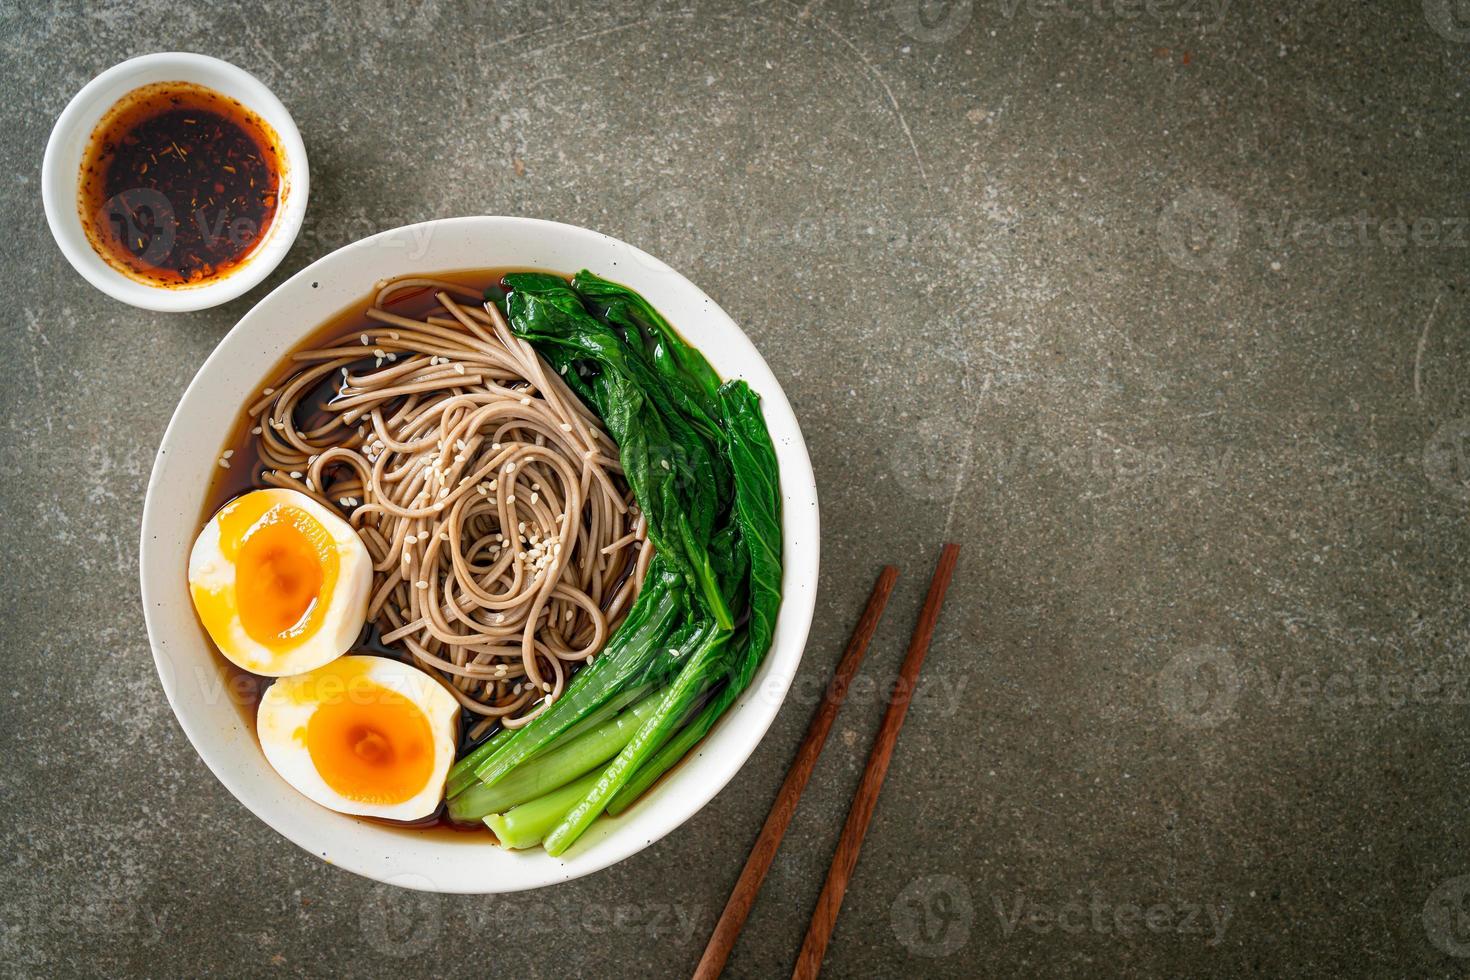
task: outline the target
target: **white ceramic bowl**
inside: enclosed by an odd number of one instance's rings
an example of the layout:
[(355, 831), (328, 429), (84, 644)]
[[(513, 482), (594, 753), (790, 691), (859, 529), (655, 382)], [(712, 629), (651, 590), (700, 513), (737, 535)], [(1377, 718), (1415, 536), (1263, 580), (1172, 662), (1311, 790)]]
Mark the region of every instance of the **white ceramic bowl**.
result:
[[(258, 79), (232, 64), (204, 55), (171, 52), (143, 56), (120, 63), (93, 79), (74, 97), (57, 120), (46, 147), (41, 173), (43, 202), (52, 235), (71, 265), (96, 288), (119, 300), (141, 308), (167, 312), (200, 310), (230, 301), (257, 285), (271, 272), (289, 250), (301, 227), (307, 207), (309, 180), (307, 156), (298, 129), (284, 106)], [(128, 93), (146, 84), (179, 80), (204, 86), (238, 100), (276, 130), (284, 156), (279, 206), (266, 235), (247, 260), (222, 277), (198, 286), (170, 288), (146, 284), (122, 273), (97, 254), (87, 237), (77, 207), (79, 178), (83, 157), (93, 131), (106, 112)]]
[[(670, 267), (624, 242), (570, 225), (515, 217), (469, 217), (428, 222), (378, 234), (332, 253), (292, 277), (256, 305), (223, 339), (187, 389), (167, 429), (149, 481), (141, 532), (140, 580), (146, 621), (162, 686), (183, 729), (207, 765), (242, 803), (281, 834), (315, 855), (365, 876), (407, 887), (446, 892), (506, 892), (542, 886), (588, 874), (628, 857), (674, 830), (713, 798), (748, 758), (776, 715), (800, 661), (813, 612), (818, 572), (819, 520), (813, 473), (797, 421), (783, 391), (750, 340), (710, 298)], [(223, 685), (221, 661), (193, 614), (186, 581), (187, 560), (221, 451), (238, 414), (282, 357), (325, 319), (366, 297), (378, 280), (410, 274), (523, 265), (568, 273), (587, 268), (642, 292), (727, 378), (744, 377), (760, 395), (781, 468), (784, 561), (783, 598), (772, 647), (750, 688), (686, 760), (641, 801), (615, 819), (602, 819), (563, 857), (501, 849), (480, 835), (401, 831), (326, 810), (297, 793), (273, 771)]]

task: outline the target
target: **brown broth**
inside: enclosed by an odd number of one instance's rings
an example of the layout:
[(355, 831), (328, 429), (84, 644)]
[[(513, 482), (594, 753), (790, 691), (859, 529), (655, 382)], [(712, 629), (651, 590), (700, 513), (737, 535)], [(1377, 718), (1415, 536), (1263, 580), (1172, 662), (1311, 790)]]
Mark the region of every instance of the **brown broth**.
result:
[(93, 130), (80, 172), (78, 208), (91, 245), (108, 263), (130, 277), (149, 284), (175, 287), (199, 285), (223, 277), (247, 260), (265, 236), (279, 210), (285, 166), (278, 135), (262, 118), (234, 98), (190, 82), (159, 82), (134, 90), (113, 106)]

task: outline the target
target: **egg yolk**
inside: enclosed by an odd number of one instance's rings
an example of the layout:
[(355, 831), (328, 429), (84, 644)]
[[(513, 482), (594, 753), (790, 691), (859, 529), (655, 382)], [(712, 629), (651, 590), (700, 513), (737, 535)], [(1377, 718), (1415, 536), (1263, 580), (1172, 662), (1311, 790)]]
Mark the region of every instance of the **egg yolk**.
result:
[(329, 545), (319, 524), (297, 508), (277, 507), (263, 521), (255, 526), (242, 544), (236, 562), (236, 601), (242, 626), (253, 639), (274, 647), (298, 639), (313, 632), (319, 618)]
[(321, 625), (338, 573), (338, 552), (330, 533), (308, 511), (248, 494), (219, 514), (221, 553), (235, 566), (233, 611), (247, 635), (264, 646), (277, 651), (293, 647), (313, 635)]
[(350, 680), (343, 696), (326, 700), (314, 711), (306, 727), (306, 746), (321, 779), (339, 795), (356, 802), (386, 804), (400, 803), (417, 795), (427, 785), (434, 769), (434, 745), (430, 724), (422, 710), (405, 696), (361, 677)]

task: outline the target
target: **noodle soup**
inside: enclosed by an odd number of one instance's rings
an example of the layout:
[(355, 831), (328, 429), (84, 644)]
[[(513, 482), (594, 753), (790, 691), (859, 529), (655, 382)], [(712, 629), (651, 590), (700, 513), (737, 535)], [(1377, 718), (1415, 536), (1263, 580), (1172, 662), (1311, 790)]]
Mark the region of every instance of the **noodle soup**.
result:
[(683, 760), (748, 686), (772, 641), (781, 592), (780, 486), (775, 451), (756, 395), (744, 381), (722, 381), (702, 356), (636, 292), (596, 276), (493, 269), (391, 279), (309, 335), (250, 396), (218, 465), (187, 572), (200, 623), (232, 670), (229, 687), (273, 769), (305, 797), (341, 813), (408, 826), (488, 828), (500, 844), (561, 854), (602, 814), (617, 816)]
[[(316, 485), (308, 474), (315, 453), (283, 451), (284, 437), (272, 442), (265, 432), (274, 416), (294, 419), (288, 439), (314, 437), (339, 452), (342, 446), (364, 445), (372, 456), (371, 415), (353, 416), (365, 435), (356, 438), (358, 425), (333, 425), (347, 380), (361, 371), (377, 370), (398, 362), (415, 322), (431, 329), (428, 350), (452, 352), (446, 331), (468, 332), (454, 322), (436, 294), (449, 291), (453, 301), (468, 301), (498, 287), (504, 276), (519, 269), (506, 269), (436, 273), (433, 284), (413, 285), (365, 297), (326, 322), (281, 362), (261, 388), (261, 398), (240, 418), (226, 445), (200, 523), (243, 494), (269, 487), (289, 487), (311, 494), (349, 516), (365, 502), (362, 480)], [(615, 449), (608, 443), (606, 482), (613, 491), (592, 518), (601, 572), (573, 601), (558, 601), (548, 617), (564, 628), (558, 633), (587, 634), (581, 648), (560, 647), (554, 665), (533, 682), (519, 660), (527, 627), (524, 616), (492, 611), (485, 635), (515, 638), (514, 649), (503, 649), (496, 658), (505, 666), (502, 676), (480, 683), (461, 710), (457, 756), (483, 741), (509, 713), (504, 708), (532, 705), (560, 692), (576, 668), (598, 651), (636, 593), (637, 553), (643, 542), (635, 517), (613, 529), (614, 497), (630, 512), (638, 511), (617, 469)], [(536, 457), (508, 492), (501, 492), (502, 476), (476, 482), (475, 496), (512, 508), (518, 503), (540, 511), (560, 498)], [(396, 632), (372, 611), (353, 649), (413, 661), (402, 647), (406, 611), (400, 609), (391, 616)], [(224, 661), (229, 694), (254, 731), (256, 712), (269, 681)], [(500, 408), (528, 408), (533, 388), (525, 378), (511, 378), (509, 368), (498, 379)], [(496, 469), (528, 453), (505, 453), (517, 431), (514, 419), (505, 419), (496, 430), (504, 438), (488, 440), (486, 451), (506, 458)], [(396, 529), (399, 554), (419, 543), (418, 536), (450, 533), (436, 524), (432, 527)], [(582, 409), (573, 421), (556, 422), (556, 431), (567, 433), (575, 426), (600, 431), (599, 422)], [(295, 380), (300, 390), (279, 413), (260, 409)], [(444, 383), (458, 388), (481, 380), (455, 370), (451, 362), (442, 372)], [(445, 819), (442, 806), (432, 818), (407, 824), (416, 827), (441, 825), (466, 829)], [(398, 577), (399, 591), (428, 592), (416, 586), (427, 579)], [(375, 576), (374, 593), (393, 588), (388, 575)], [(423, 400), (434, 387), (420, 383), (410, 395)], [(498, 540), (487, 549), (498, 559), (506, 557)], [(332, 368), (310, 378), (312, 366), (331, 364)], [(595, 621), (584, 614), (589, 607), (602, 614)], [(404, 397), (389, 391), (382, 404)], [(600, 553), (610, 544), (616, 546), (611, 556)], [(408, 465), (434, 454), (431, 448)], [(439, 652), (419, 647), (430, 657)], [(525, 522), (514, 521), (518, 534)], [(444, 355), (428, 354), (434, 362)]]

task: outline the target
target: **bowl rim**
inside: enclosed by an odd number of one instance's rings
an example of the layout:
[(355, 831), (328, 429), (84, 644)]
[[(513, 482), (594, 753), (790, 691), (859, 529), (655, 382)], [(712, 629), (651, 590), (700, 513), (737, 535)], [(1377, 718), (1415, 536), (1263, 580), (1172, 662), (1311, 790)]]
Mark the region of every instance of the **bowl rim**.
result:
[[(237, 298), (263, 281), (288, 253), (303, 226), (309, 194), (309, 161), (298, 127), (283, 103), (257, 77), (233, 64), (208, 55), (171, 51), (144, 55), (125, 60), (98, 74), (73, 96), (52, 127), (43, 156), (41, 176), (43, 206), (53, 239), (72, 267), (93, 286), (123, 303), (159, 312), (187, 312), (216, 306)], [(131, 90), (159, 80), (189, 82), (218, 90), (223, 86), (274, 129), (282, 148), (286, 189), (266, 236), (246, 260), (217, 280), (197, 287), (172, 288), (147, 284), (123, 274), (98, 254), (88, 239), (77, 211), (77, 181), (81, 160), (75, 148), (83, 147), (102, 116)]]
[[(172, 712), (202, 761), (239, 802), (283, 837), (332, 864), (374, 880), (411, 889), (449, 893), (507, 893), (556, 884), (599, 871), (636, 854), (686, 823), (730, 782), (760, 744), (788, 694), (803, 656), (815, 608), (820, 560), (820, 519), (815, 480), (806, 443), (786, 394), (753, 343), (733, 319), (690, 280), (652, 256), (623, 241), (579, 226), (533, 218), (501, 216), (471, 216), (430, 220), (381, 232), (328, 253), (287, 279), (247, 311), (210, 354), (182, 394), (161, 441), (149, 479), (140, 529), (139, 578), (144, 615), (155, 668)], [(374, 857), (317, 837), (308, 843), (311, 820), (297, 820), (274, 805), (261, 781), (244, 778), (202, 737), (205, 718), (182, 708), (173, 667), (165, 653), (160, 595), (170, 590), (187, 594), (182, 575), (173, 583), (150, 576), (150, 533), (166, 516), (158, 489), (166, 478), (166, 458), (181, 429), (190, 402), (208, 397), (215, 375), (226, 368), (234, 346), (242, 345), (254, 314), (296, 291), (315, 288), (314, 278), (355, 250), (384, 244), (395, 238), (465, 227), (483, 223), (488, 230), (525, 229), (569, 241), (579, 239), (626, 251), (626, 256), (674, 279), (672, 288), (688, 290), (689, 302), (701, 302), (722, 333), (721, 348), (739, 347), (745, 367), (721, 376), (758, 374), (754, 380), (783, 457), (781, 476), (783, 503), (783, 596), (775, 641), (752, 684), (674, 772), (654, 788), (662, 807), (644, 812), (636, 834), (613, 832), (590, 848), (559, 859), (544, 855), (511, 880), (449, 882), (402, 869), (389, 873)], [(739, 715), (742, 725), (739, 741), (723, 754), (703, 751)], [(451, 266), (436, 263), (434, 267), (405, 268), (403, 276), (474, 267), (473, 263)], [(298, 342), (321, 324), (316, 319), (299, 325)], [(801, 529), (801, 553), (792, 554), (791, 528)], [(616, 820), (636, 819), (649, 796)], [(675, 784), (688, 792), (671, 796), (659, 789)]]

